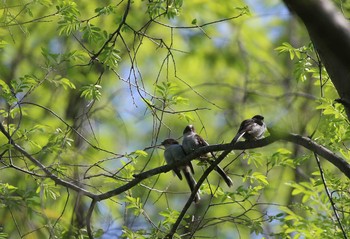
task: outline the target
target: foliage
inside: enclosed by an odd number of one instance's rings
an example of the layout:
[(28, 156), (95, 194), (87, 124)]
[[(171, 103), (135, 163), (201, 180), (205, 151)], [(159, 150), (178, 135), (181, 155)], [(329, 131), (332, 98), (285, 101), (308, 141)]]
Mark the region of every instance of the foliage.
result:
[[(3, 129), (0, 135), (0, 238), (161, 238), (166, 236), (176, 223), (189, 196), (189, 191), (184, 181), (180, 181), (169, 172), (148, 177), (129, 187), (137, 175), (165, 164), (159, 144), (166, 137), (180, 138), (186, 124), (194, 124), (198, 132), (212, 144), (231, 142), (241, 121), (256, 114), (264, 115), (269, 128), (306, 135), (346, 159), (350, 158), (348, 147), (350, 138), (349, 123), (342, 105), (336, 102), (337, 94), (313, 46), (308, 39), (305, 30), (290, 26), (291, 18), (286, 16), (284, 6), (266, 1), (253, 4), (249, 1), (186, 1), (181, 0), (127, 1), (92, 1), (52, 0), (16, 1), (1, 2), (0, 33), (0, 122)], [(198, 205), (193, 204), (183, 217), (174, 238), (192, 237), (227, 238), (339, 238), (343, 236), (332, 207), (333, 202), (345, 231), (349, 232), (349, 181), (338, 169), (328, 163), (321, 164), (326, 177), (323, 182), (313, 154), (297, 145), (278, 142), (262, 148), (231, 152), (221, 165), (234, 181), (234, 186), (230, 189), (212, 172), (200, 188), (202, 199)], [(193, 161), (197, 181), (208, 166)], [(325, 186), (331, 192), (332, 203), (327, 196)], [(269, 14), (271, 9), (280, 14)], [(97, 197), (107, 195), (102, 201)]]

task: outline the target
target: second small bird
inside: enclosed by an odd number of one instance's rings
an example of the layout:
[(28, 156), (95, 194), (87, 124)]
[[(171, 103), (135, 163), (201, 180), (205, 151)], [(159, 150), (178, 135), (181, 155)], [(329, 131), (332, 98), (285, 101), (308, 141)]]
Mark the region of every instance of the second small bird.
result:
[[(201, 136), (196, 133), (194, 128), (193, 125), (187, 125), (183, 132), (183, 139), (182, 144), (184, 151), (185, 149), (186, 154), (190, 154), (191, 153), (195, 150), (201, 147), (207, 146), (209, 145)], [(234, 184), (233, 183), (231, 179), (218, 164), (214, 169), (224, 180), (229, 187), (230, 187)], [(209, 153), (199, 157), (199, 160), (203, 160), (203, 161), (211, 163), (209, 159), (209, 157), (211, 157), (215, 158), (215, 157), (213, 153)]]

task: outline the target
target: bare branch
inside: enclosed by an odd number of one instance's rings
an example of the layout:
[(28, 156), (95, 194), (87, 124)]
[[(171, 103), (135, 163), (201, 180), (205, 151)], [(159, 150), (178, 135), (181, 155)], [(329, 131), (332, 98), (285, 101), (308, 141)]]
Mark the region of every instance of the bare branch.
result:
[(86, 218), (86, 220), (87, 232), (90, 239), (91, 239), (95, 238), (93, 237), (93, 233), (91, 227), (91, 217), (97, 202), (96, 200), (92, 200), (92, 201), (89, 208)]
[(314, 154), (315, 158), (319, 169), (321, 178), (324, 186), (325, 187), (325, 191), (329, 199), (337, 221), (340, 228), (345, 239), (347, 239), (347, 236), (344, 228), (340, 219), (339, 215), (335, 206), (335, 203), (332, 198), (331, 193), (330, 193), (325, 180), (325, 176), (318, 156), (315, 152)]

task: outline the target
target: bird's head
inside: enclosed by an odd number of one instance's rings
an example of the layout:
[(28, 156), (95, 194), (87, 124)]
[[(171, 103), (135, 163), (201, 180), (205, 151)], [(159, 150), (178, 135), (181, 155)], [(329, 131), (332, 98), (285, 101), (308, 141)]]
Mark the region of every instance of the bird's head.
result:
[(176, 140), (172, 138), (167, 138), (169, 139), (166, 139), (160, 144), (164, 146), (169, 146), (174, 144), (178, 144), (180, 143)]
[(256, 115), (251, 118), (253, 119), (257, 119), (255, 120), (263, 121), (264, 119), (264, 117), (260, 115)]
[(187, 125), (184, 130), (183, 133), (184, 134), (190, 133), (191, 132), (195, 132), (195, 129), (193, 125)]

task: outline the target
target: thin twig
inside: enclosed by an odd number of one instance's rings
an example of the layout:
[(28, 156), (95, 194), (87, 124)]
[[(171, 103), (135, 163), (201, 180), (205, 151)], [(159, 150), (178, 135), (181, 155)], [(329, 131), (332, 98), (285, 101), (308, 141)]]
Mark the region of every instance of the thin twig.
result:
[(324, 186), (325, 187), (325, 191), (330, 201), (333, 211), (339, 226), (342, 232), (345, 239), (347, 239), (348, 238), (346, 234), (345, 230), (340, 220), (339, 214), (338, 213), (334, 202), (327, 186), (323, 170), (321, 165), (320, 162), (318, 155), (315, 152), (314, 154), (315, 158), (319, 169), (321, 178)]
[(124, 14), (120, 23), (117, 29), (111, 34), (109, 38), (104, 44), (98, 52), (91, 57), (91, 59), (92, 61), (96, 59), (101, 53), (106, 46), (112, 41), (114, 37), (119, 35), (122, 28), (126, 21), (126, 19), (128, 15), (130, 9), (131, 1), (132, 0), (128, 0), (127, 3), (126, 10), (125, 8)]
[(97, 202), (96, 200), (92, 200), (92, 201), (89, 208), (86, 218), (86, 222), (87, 232), (90, 239), (94, 239), (93, 234), (91, 227), (91, 220), (92, 214), (94, 210), (95, 206)]

